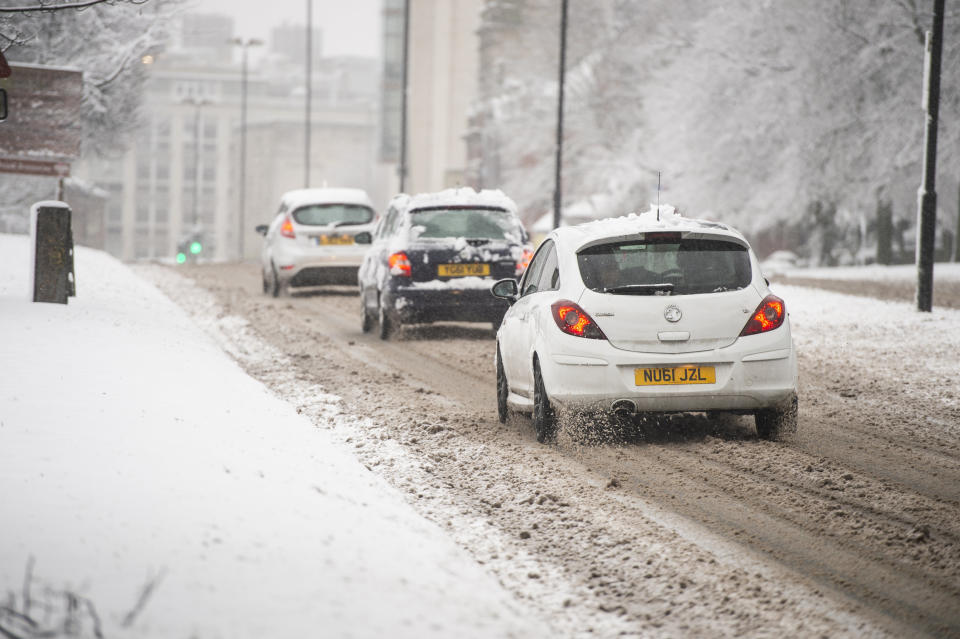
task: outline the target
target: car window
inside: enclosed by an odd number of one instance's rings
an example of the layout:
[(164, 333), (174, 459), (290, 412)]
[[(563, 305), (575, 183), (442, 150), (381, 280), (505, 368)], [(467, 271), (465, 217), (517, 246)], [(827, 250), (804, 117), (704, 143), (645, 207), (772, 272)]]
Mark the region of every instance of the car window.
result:
[(337, 225), (365, 224), (371, 221), (374, 215), (373, 210), (366, 206), (353, 204), (323, 204), (313, 204), (300, 207), (295, 210), (292, 215), (297, 224), (322, 226)]
[(741, 289), (749, 285), (752, 277), (748, 250), (738, 243), (723, 240), (670, 238), (633, 241), (613, 242), (589, 247), (578, 253), (578, 265), (584, 282), (588, 288), (599, 292), (619, 294), (696, 294), (721, 292)]
[(532, 259), (525, 273), (521, 283), (521, 290), (520, 295), (522, 296), (534, 293), (539, 290), (539, 280), (548, 256), (552, 251), (555, 256), (554, 245), (553, 241), (547, 240), (541, 246)]
[(546, 256), (540, 276), (538, 277), (537, 290), (540, 291), (559, 290), (559, 273), (557, 252), (555, 246), (550, 246)]
[(433, 207), (414, 210), (411, 214), (411, 238), (453, 238), (507, 240), (519, 243), (523, 241), (523, 229), (516, 215), (503, 209), (478, 207), (461, 207)]
[(395, 235), (402, 222), (403, 217), (399, 210), (395, 209), (385, 226), (385, 235), (389, 237)]

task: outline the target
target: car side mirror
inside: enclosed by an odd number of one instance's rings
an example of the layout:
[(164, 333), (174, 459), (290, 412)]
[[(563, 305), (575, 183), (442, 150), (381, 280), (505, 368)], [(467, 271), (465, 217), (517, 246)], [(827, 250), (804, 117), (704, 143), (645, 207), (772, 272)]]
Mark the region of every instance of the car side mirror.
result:
[(256, 232), (264, 236), (265, 236), (268, 230), (268, 225), (261, 224), (256, 226), (255, 229)]
[(492, 286), (491, 291), (494, 297), (506, 300), (510, 304), (514, 303), (517, 299), (519, 290), (516, 280), (508, 278), (508, 279), (499, 280)]
[(371, 233), (367, 232), (362, 232), (355, 235), (354, 238), (355, 243), (360, 244), (372, 244), (372, 237)]

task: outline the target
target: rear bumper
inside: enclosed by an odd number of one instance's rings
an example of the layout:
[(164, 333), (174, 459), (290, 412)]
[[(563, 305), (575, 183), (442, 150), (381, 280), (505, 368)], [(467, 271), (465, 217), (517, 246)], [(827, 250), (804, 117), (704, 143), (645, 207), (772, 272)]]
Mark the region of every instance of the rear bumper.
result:
[(333, 284), (356, 285), (358, 271), (363, 258), (363, 253), (347, 252), (319, 255), (312, 253), (287, 250), (284, 254), (276, 257), (277, 274), (281, 283), (293, 287)]
[(357, 280), (358, 266), (338, 266), (326, 265), (324, 266), (310, 266), (297, 269), (293, 275), (288, 279), (288, 285), (292, 287), (332, 285), (349, 285), (356, 286)]
[[(797, 394), (797, 360), (788, 329), (779, 335), (768, 334), (741, 338), (729, 347), (700, 352), (680, 354), (662, 354), (631, 352), (614, 348), (608, 342), (596, 340), (588, 352), (584, 352), (580, 343), (577, 354), (557, 354), (541, 358), (541, 370), (550, 400), (560, 406), (577, 410), (610, 410), (614, 401), (631, 400), (641, 412), (679, 412), (717, 410), (748, 411), (779, 406)], [(681, 366), (685, 365), (714, 366), (717, 383), (640, 386), (636, 384), (635, 372), (637, 368)]]
[(485, 322), (499, 322), (509, 305), (504, 301), (494, 297), (487, 288), (456, 289), (452, 288), (432, 289), (421, 289), (405, 286), (397, 286), (384, 295), (385, 308), (390, 308), (403, 324), (425, 323), (439, 321)]

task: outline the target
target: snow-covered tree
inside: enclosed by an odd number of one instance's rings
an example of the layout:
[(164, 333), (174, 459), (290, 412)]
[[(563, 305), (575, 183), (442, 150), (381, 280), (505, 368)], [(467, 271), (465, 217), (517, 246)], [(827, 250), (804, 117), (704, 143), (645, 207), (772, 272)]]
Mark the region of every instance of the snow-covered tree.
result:
[[(607, 194), (617, 214), (644, 207), (656, 184), (656, 171), (663, 172), (664, 197), (694, 214), (717, 217), (778, 242), (806, 242), (814, 259), (853, 259), (872, 231), (879, 202), (893, 203), (895, 231), (913, 224), (920, 174), (923, 114), (920, 110), (924, 32), (932, 18), (916, 0), (813, 0), (791, 3), (768, 0), (697, 0), (666, 2), (643, 0), (579, 0), (571, 5), (567, 75), (568, 112), (565, 124), (564, 201), (571, 204), (598, 192)], [(474, 175), (487, 175), (487, 166), (497, 165), (500, 183), (525, 209), (546, 211), (552, 192), (559, 3), (554, 0), (488, 0), (480, 37), (488, 46), (476, 111), (487, 116), (477, 119), (472, 138), (493, 141), (474, 155)], [(939, 157), (941, 205), (953, 212), (960, 148), (960, 12), (947, 14), (942, 84)], [(940, 217), (948, 228), (953, 225), (953, 214)], [(508, 37), (512, 30), (526, 30), (523, 36)]]
[(169, 16), (181, 6), (181, 0), (18, 0), (13, 7), (0, 7), (0, 45), (9, 61), (75, 68), (84, 71), (84, 96), (82, 113), (84, 154), (104, 155), (121, 151), (128, 142), (128, 137), (140, 124), (139, 113), (144, 77), (143, 56), (155, 53), (163, 47)]

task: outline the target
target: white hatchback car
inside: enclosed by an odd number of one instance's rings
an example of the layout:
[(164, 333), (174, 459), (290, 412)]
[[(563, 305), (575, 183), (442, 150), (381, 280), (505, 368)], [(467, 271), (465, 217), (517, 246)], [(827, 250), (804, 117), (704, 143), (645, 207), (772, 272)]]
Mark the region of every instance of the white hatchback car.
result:
[(359, 267), (371, 242), (375, 219), (373, 206), (366, 192), (360, 189), (336, 188), (318, 188), (289, 191), (283, 195), (277, 214), (270, 225), (259, 225), (255, 229), (264, 236), (261, 258), (263, 291), (276, 297), (291, 287), (316, 286), (334, 284), (355, 285)]
[(776, 439), (796, 431), (798, 370), (785, 301), (772, 294), (749, 244), (741, 234), (722, 224), (681, 217), (672, 207), (661, 206), (644, 213), (553, 230), (538, 249), (520, 283), (508, 278), (495, 283), (491, 292), (511, 304), (497, 335), (497, 394), (499, 419), (505, 422), (509, 409), (532, 413), (539, 441), (551, 440), (557, 428), (557, 407), (576, 411), (613, 413), (623, 418), (645, 412), (729, 412), (754, 415), (759, 437)]

